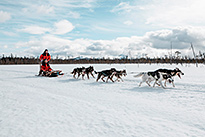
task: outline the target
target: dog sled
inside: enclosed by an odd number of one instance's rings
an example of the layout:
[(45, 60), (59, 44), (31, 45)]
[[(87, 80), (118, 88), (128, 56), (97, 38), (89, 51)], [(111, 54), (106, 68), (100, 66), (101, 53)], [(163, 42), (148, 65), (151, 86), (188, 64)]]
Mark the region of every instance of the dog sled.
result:
[(40, 75), (36, 75), (36, 76), (43, 77), (61, 77), (65, 74), (61, 72), (63, 71), (59, 70), (55, 70), (53, 71), (45, 71), (41, 74)]
[(42, 65), (40, 62), (40, 70), (38, 75), (36, 76), (50, 77), (59, 77), (64, 75), (61, 70), (54, 70), (51, 68), (47, 59), (45, 59), (42, 61)]

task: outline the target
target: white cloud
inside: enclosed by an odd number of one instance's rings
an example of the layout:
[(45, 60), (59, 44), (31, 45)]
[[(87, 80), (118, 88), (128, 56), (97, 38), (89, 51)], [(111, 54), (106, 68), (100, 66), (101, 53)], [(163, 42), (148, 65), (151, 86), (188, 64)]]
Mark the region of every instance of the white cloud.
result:
[(140, 25), (145, 25), (149, 27), (162, 28), (172, 28), (176, 26), (204, 26), (205, 22), (205, 7), (204, 9), (205, 1), (203, 0), (199, 0), (195, 1), (191, 0), (152, 0), (148, 2), (144, 2), (135, 0), (134, 1), (126, 2), (122, 2), (114, 7), (111, 11), (112, 12), (119, 13), (119, 14), (123, 13), (124, 17), (128, 20), (133, 20), (131, 21), (137, 22), (144, 23)]
[(100, 31), (113, 32), (117, 30), (114, 29), (110, 29), (108, 26), (107, 28), (105, 24), (105, 26), (101, 25), (103, 26), (98, 26), (98, 24), (97, 24), (90, 29), (94, 30), (98, 30)]
[(42, 14), (49, 14), (54, 12), (54, 7), (49, 5), (41, 5), (37, 7), (36, 6), (37, 12), (37, 13)]
[(66, 20), (62, 20), (54, 24), (55, 28), (54, 32), (52, 33), (55, 34), (65, 34), (72, 31), (75, 27), (74, 27), (72, 23)]
[(71, 18), (80, 18), (80, 14), (77, 12), (71, 11), (67, 13), (67, 16)]
[(1, 11), (0, 12), (0, 23), (6, 22), (6, 21), (11, 19), (11, 14), (7, 12)]
[(181, 1), (176, 0), (170, 1), (166, 0), (164, 1), (160, 0), (156, 2), (155, 2), (151, 8), (146, 11), (148, 11), (146, 23), (151, 25), (163, 27), (170, 27), (184, 25), (182, 26), (193, 25), (197, 25), (204, 24), (205, 22), (205, 16), (204, 14), (205, 10), (203, 5), (205, 4), (205, 1), (201, 0), (194, 1), (192, 0), (179, 0)]
[(32, 34), (43, 34), (52, 30), (50, 28), (46, 28), (37, 26), (32, 25), (34, 26), (27, 26), (23, 29), (19, 30), (20, 31)]
[(131, 6), (129, 2), (121, 2), (120, 4), (114, 7), (111, 11), (112, 12), (128, 12), (128, 13), (132, 11), (132, 10), (136, 8), (135, 6)]
[(89, 10), (92, 14), (94, 11), (93, 9), (89, 9)]
[(2, 31), (3, 34), (9, 36), (17, 36), (17, 34), (12, 32)]
[(7, 49), (8, 47), (8, 45), (4, 45), (4, 49)]
[(133, 24), (133, 22), (128, 20), (129, 21), (122, 22), (126, 25), (128, 25), (128, 26)]
[(54, 12), (54, 7), (49, 5), (29, 5), (29, 7), (28, 8), (24, 8), (21, 10), (25, 13), (33, 14), (44, 15), (53, 14)]
[(95, 0), (57, 0), (59, 1), (53, 0), (49, 0), (50, 4), (56, 6), (56, 7), (60, 7), (75, 8), (91, 8), (93, 7), (93, 3), (95, 3)]
[[(29, 26), (25, 26), (25, 28), (24, 29), (20, 29), (19, 31), (28, 33), (33, 34), (45, 34), (47, 32), (51, 34), (65, 34), (72, 31), (75, 27), (72, 24), (72, 23), (66, 20), (62, 20), (56, 23), (54, 23), (54, 27), (52, 28), (47, 28), (34, 25)], [(4, 33), (7, 34), (9, 33)]]
[(131, 54), (132, 57), (143, 56), (147, 53), (149, 57), (158, 57), (170, 54), (170, 43), (172, 40), (173, 50), (173, 54), (177, 49), (184, 55), (188, 55), (192, 56), (192, 53), (190, 49), (190, 41), (194, 44), (197, 54), (199, 50), (205, 51), (205, 31), (200, 31), (205, 29), (201, 28), (187, 27), (184, 28), (182, 27), (180, 28), (176, 28), (169, 30), (161, 30), (149, 32), (143, 36), (121, 37), (111, 40), (97, 40), (83, 39), (69, 40), (64, 38), (60, 38), (53, 35), (47, 35), (43, 36), (39, 39), (35, 39), (25, 43), (19, 43), (20, 46), (25, 45), (28, 49), (24, 52), (34, 55), (39, 55), (47, 47), (52, 55), (59, 55), (63, 56), (67, 55), (77, 57), (77, 56), (92, 57), (119, 57), (120, 54), (129, 55)]
[(158, 30), (160, 31), (147, 32), (145, 36), (146, 40), (146, 41), (151, 42), (153, 47), (159, 49), (169, 49), (170, 47), (170, 42), (176, 43), (176, 45), (174, 45), (176, 49), (184, 49), (188, 47), (189, 47), (191, 42), (196, 44), (199, 45), (203, 46), (205, 41), (205, 28), (199, 27), (178, 27), (171, 30)]

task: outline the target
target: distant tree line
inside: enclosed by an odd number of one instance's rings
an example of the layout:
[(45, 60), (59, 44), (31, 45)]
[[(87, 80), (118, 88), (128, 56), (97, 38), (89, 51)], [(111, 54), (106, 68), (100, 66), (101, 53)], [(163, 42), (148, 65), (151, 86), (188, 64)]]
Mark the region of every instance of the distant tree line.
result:
[[(147, 57), (137, 58), (128, 58), (128, 57), (120, 59), (118, 58), (113, 59), (105, 58), (75, 58), (61, 59), (57, 58), (55, 59), (51, 59), (50, 63), (53, 64), (123, 64), (127, 63), (144, 64), (156, 64), (160, 63), (169, 64), (181, 64), (186, 63), (191, 64), (196, 63), (196, 62), (205, 64), (205, 54), (201, 56), (196, 58), (197, 59), (186, 57), (188, 56), (182, 57), (173, 57), (171, 58), (167, 56), (163, 57), (151, 58)], [(12, 53), (11, 56), (7, 57), (4, 57), (4, 54), (1, 58), (0, 56), (0, 65), (20, 64), (38, 64), (40, 63), (39, 58), (35, 57), (13, 57)]]

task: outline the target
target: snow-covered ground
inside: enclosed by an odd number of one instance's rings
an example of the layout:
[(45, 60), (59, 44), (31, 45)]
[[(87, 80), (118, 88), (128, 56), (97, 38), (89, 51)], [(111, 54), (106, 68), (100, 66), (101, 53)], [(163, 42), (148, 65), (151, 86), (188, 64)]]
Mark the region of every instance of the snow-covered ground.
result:
[[(60, 78), (51, 78), (39, 77), (33, 76), (39, 72), (39, 65), (0, 65), (0, 72), (0, 137), (99, 137), (97, 136), (109, 137), (200, 137), (205, 136), (205, 66), (201, 65), (197, 68), (193, 65), (156, 65), (118, 64), (108, 65), (110, 64), (94, 64), (94, 68), (98, 71), (113, 67), (120, 69), (126, 69), (128, 73), (127, 77), (124, 77), (124, 82), (109, 83), (97, 82), (92, 77), (90, 80), (74, 79), (69, 73), (73, 68), (82, 66), (78, 64), (72, 65), (56, 65), (50, 64), (53, 69), (60, 69), (68, 73)], [(141, 79), (139, 78), (134, 78), (132, 72), (140, 72), (159, 69), (157, 68), (168, 68), (173, 69), (178, 66), (185, 74), (181, 79), (175, 76), (175, 89), (168, 83), (168, 89), (163, 89), (160, 87), (149, 87), (144, 83), (141, 88), (138, 85)]]

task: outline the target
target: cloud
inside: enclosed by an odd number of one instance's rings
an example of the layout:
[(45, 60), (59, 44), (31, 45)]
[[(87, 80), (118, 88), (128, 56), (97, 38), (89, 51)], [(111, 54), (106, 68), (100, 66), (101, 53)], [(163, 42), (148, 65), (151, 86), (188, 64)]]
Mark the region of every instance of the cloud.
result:
[(43, 34), (52, 30), (50, 28), (46, 28), (37, 26), (32, 25), (34, 26), (27, 26), (23, 29), (19, 30), (20, 31), (32, 34)]
[(204, 26), (205, 22), (205, 14), (204, 16), (205, 9), (203, 5), (205, 5), (205, 1), (203, 0), (199, 0), (195, 1), (191, 0), (152, 0), (148, 2), (144, 2), (135, 0), (134, 1), (124, 2), (119, 3), (118, 5), (114, 6), (111, 12), (120, 14), (119, 15), (119, 19), (123, 15), (126, 20), (131, 20), (134, 22), (138, 23), (136, 27), (140, 25), (146, 26), (153, 29), (153, 28), (157, 29), (162, 28), (172, 28), (178, 26)]
[(9, 36), (17, 36), (17, 34), (13, 32), (3, 31), (2, 32), (3, 34)]
[(101, 42), (94, 42), (93, 44), (87, 47), (88, 50), (93, 51), (101, 51), (105, 50), (105, 48)]
[(65, 38), (61, 38), (54, 35), (45, 35), (38, 39), (31, 40), (25, 43), (19, 43), (19, 45), (27, 47), (28, 48), (24, 52), (37, 56), (46, 48), (48, 48), (50, 52), (53, 56), (60, 55), (64, 57), (69, 55), (75, 57), (79, 56), (90, 57), (110, 57), (112, 58), (117, 57), (121, 54), (128, 55), (132, 57), (136, 57), (143, 56), (146, 54), (150, 57), (158, 57), (170, 54), (170, 44), (172, 41), (173, 49), (173, 54), (176, 50), (181, 51), (182, 55), (188, 55), (192, 56), (192, 53), (190, 49), (190, 42), (193, 43), (197, 54), (199, 50), (205, 51), (205, 31), (200, 30), (205, 30), (204, 28), (186, 27), (176, 27), (178, 28), (160, 30), (156, 31), (148, 32), (143, 36), (121, 37), (111, 40), (99, 40), (81, 39), (69, 40)]
[(194, 26), (204, 26), (201, 24), (204, 24), (205, 22), (204, 14), (205, 10), (203, 6), (201, 6), (205, 4), (205, 1), (201, 0), (194, 1), (192, 0), (179, 0), (181, 1), (175, 0), (170, 1), (168, 0), (161, 0), (157, 1), (152, 1), (154, 2), (150, 4), (152, 5), (147, 5), (147, 7), (145, 11), (146, 12), (145, 17), (146, 15), (146, 23), (150, 25), (162, 27), (167, 27), (182, 26), (180, 25), (187, 26), (191, 25)]
[(7, 12), (1, 11), (0, 12), (0, 23), (6, 22), (6, 21), (11, 19), (11, 14)]
[(4, 45), (4, 49), (7, 49), (8, 47), (8, 45)]
[(93, 7), (93, 3), (95, 3), (95, 0), (57, 0), (59, 1), (53, 0), (49, 0), (49, 2), (50, 4), (56, 6), (56, 7), (60, 7), (75, 8), (91, 8)]
[(114, 7), (111, 11), (112, 12), (125, 12), (129, 13), (130, 12), (134, 9), (135, 9), (135, 6), (131, 6), (129, 2), (121, 2), (121, 3)]
[(54, 24), (55, 28), (54, 32), (52, 33), (55, 34), (65, 34), (72, 31), (75, 27), (74, 27), (72, 23), (66, 20), (62, 20)]
[(106, 26), (108, 25), (103, 25), (97, 24), (91, 27), (93, 28), (90, 29), (95, 30), (96, 30), (108, 32), (115, 32), (117, 30), (115, 29), (111, 29), (108, 27)]
[[(72, 24), (72, 23), (66, 20), (62, 20), (56, 23), (54, 23), (54, 27), (52, 28), (48, 28), (42, 27), (35, 25), (27, 26), (26, 25), (24, 29), (20, 29), (19, 31), (28, 33), (33, 34), (45, 34), (47, 32), (51, 34), (65, 34), (72, 31), (75, 27)], [(9, 33), (4, 33), (7, 34)]]
[(77, 12), (71, 11), (70, 10), (67, 14), (68, 17), (78, 19), (76, 18), (80, 18), (80, 14)]
[(50, 14), (54, 12), (54, 7), (49, 5), (41, 5), (37, 7), (36, 6), (37, 12), (37, 13), (42, 14)]
[(204, 28), (200, 27), (177, 27), (170, 30), (163, 30), (148, 32), (145, 35), (146, 38), (145, 41), (152, 43), (152, 47), (159, 49), (169, 49), (170, 47), (170, 42), (176, 43), (178, 45), (174, 45), (174, 48), (179, 49), (185, 49), (190, 46), (190, 44), (191, 42), (196, 44), (199, 45), (203, 45), (205, 41), (204, 39), (205, 37), (205, 33)]
[(129, 26), (133, 24), (133, 22), (128, 20), (128, 21), (123, 22), (123, 24), (128, 25)]
[(54, 7), (49, 5), (29, 5), (29, 7), (28, 8), (24, 8), (21, 10), (25, 13), (33, 14), (34, 12), (34, 14), (43, 15), (53, 14), (54, 12)]

